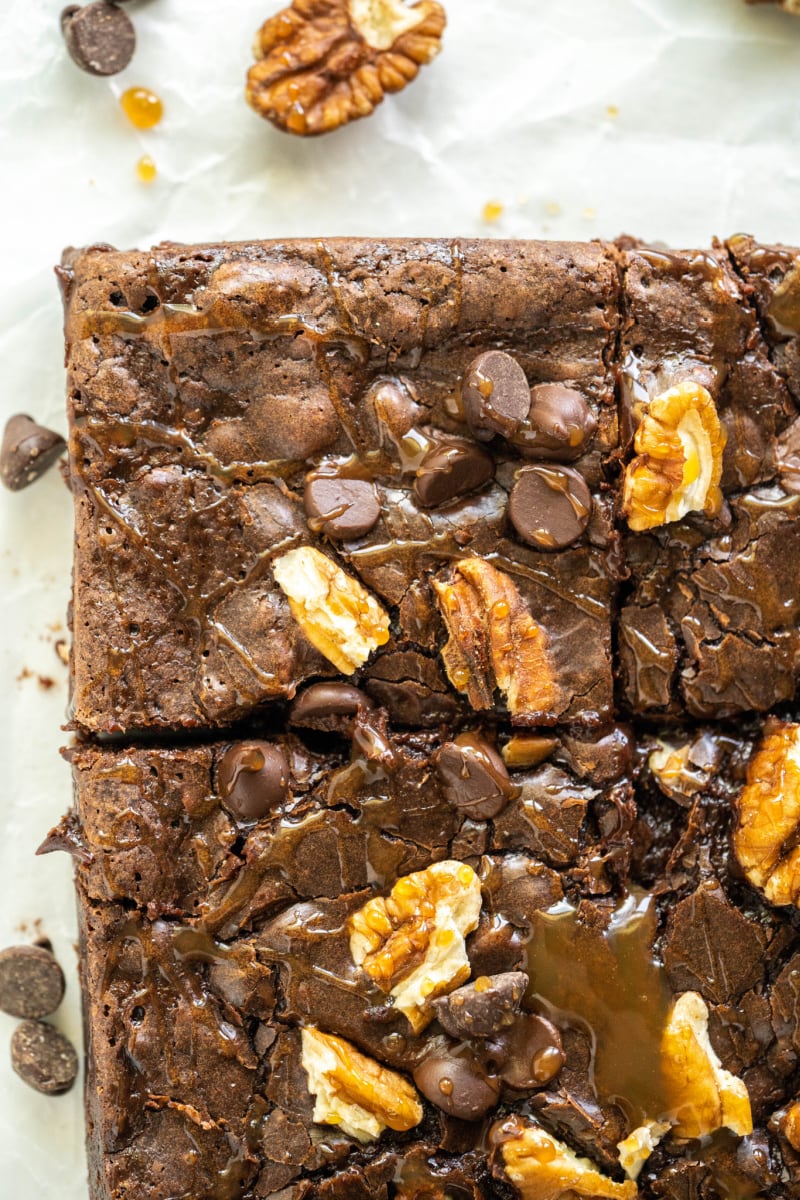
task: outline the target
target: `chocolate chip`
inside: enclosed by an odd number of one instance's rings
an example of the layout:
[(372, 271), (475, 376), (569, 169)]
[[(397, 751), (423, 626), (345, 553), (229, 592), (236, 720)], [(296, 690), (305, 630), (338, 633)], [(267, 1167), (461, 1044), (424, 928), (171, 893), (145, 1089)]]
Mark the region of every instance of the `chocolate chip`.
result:
[(559, 1031), (549, 1020), (537, 1014), (522, 1014), (509, 1029), (505, 1029), (485, 1043), (487, 1061), (491, 1069), (498, 1072), (504, 1084), (514, 1090), (525, 1091), (543, 1087), (559, 1073), (565, 1061), (563, 1046)]
[(490, 1075), (469, 1050), (465, 1048), (456, 1052), (434, 1053), (423, 1061), (413, 1072), (414, 1082), (421, 1093), (433, 1104), (450, 1116), (472, 1121), (482, 1118), (498, 1101), (500, 1089), (497, 1079)]
[(474, 982), (459, 988), (434, 1002), (437, 1018), (448, 1034), (457, 1038), (484, 1037), (497, 1032), (513, 1024), (519, 1013), (520, 1003), (528, 986), (528, 976), (523, 972), (509, 972), (489, 977), (481, 977)]
[(494, 462), (490, 454), (474, 443), (454, 441), (440, 444), (425, 456), (417, 472), (413, 487), (414, 493), (419, 504), (424, 507), (436, 507), (479, 489), (491, 481), (494, 475)]
[(228, 747), (218, 765), (218, 785), (222, 804), (236, 819), (247, 822), (260, 820), (281, 804), (287, 796), (289, 780), (289, 764), (283, 747), (262, 741), (247, 741)]
[(498, 433), (509, 439), (514, 435), (528, 416), (531, 403), (531, 392), (523, 369), (515, 359), (503, 351), (493, 350), (480, 354), (469, 366), (462, 381), (462, 403), (465, 417), (475, 437), (486, 442)]
[(17, 946), (0, 951), (0, 1010), (16, 1017), (25, 1018), (38, 1018), (51, 1014), (59, 1005), (63, 997), (65, 984), (63, 972), (52, 954), (46, 949), (36, 946)]
[(360, 710), (371, 710), (375, 705), (368, 695), (352, 685), (338, 682), (313, 684), (300, 693), (289, 709), (289, 721), (291, 725), (327, 732), (350, 732), (353, 719)]
[(63, 454), (66, 444), (63, 438), (57, 433), (39, 425), (24, 413), (10, 417), (5, 427), (0, 454), (0, 479), (9, 490), (18, 491), (31, 484), (49, 469)]
[(532, 389), (530, 395), (530, 410), (526, 423), (511, 440), (525, 453), (546, 460), (569, 461), (580, 456), (597, 428), (597, 422), (582, 393), (559, 384), (540, 384)]
[(67, 1038), (50, 1025), (41, 1021), (26, 1020), (17, 1027), (11, 1039), (11, 1054), (13, 1070), (30, 1086), (41, 1093), (54, 1095), (64, 1093), (72, 1087), (78, 1072), (78, 1058), (74, 1048)]
[(466, 815), (475, 819), (487, 819), (497, 816), (518, 793), (518, 789), (512, 784), (500, 754), (487, 742), (476, 734), (465, 733), (441, 747), (436, 756), (436, 765), (446, 799)]
[(380, 504), (374, 484), (367, 480), (356, 478), (347, 478), (336, 475), (314, 475), (307, 477), (304, 492), (304, 505), (312, 531), (323, 534), (335, 540), (348, 540), (361, 537), (372, 529), (380, 517)]
[(62, 31), (68, 51), (76, 65), (88, 73), (99, 76), (110, 76), (118, 73), (128, 66), (134, 54), (136, 43), (135, 30), (129, 16), (114, 4), (101, 0), (82, 6), (73, 5), (64, 9), (61, 16)]
[(548, 465), (536, 465), (523, 468), (518, 472), (509, 503), (509, 514), (516, 531), (525, 542), (540, 549), (553, 550), (564, 548), (578, 539), (586, 528), (591, 514), (592, 500), (587, 484), (579, 473), (568, 467), (559, 468)]

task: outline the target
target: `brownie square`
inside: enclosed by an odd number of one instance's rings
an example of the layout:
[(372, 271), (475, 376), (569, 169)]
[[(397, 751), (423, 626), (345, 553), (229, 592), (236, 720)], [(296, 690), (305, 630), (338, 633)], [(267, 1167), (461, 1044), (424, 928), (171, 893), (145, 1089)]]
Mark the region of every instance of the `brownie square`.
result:
[[(413, 1134), (389, 1134), (373, 1147), (312, 1120), (313, 1102), (301, 1060), (300, 1030), (317, 1024), (407, 1077), (443, 1038), (442, 1029), (416, 1034), (366, 974), (356, 972), (348, 944), (347, 919), (373, 896), (442, 859), (475, 866), (485, 897), (484, 911), (469, 943), (475, 972), (512, 969), (520, 963), (533, 913), (558, 902), (569, 879), (600, 896), (610, 891), (629, 848), (609, 814), (624, 814), (630, 803), (630, 745), (621, 730), (597, 744), (553, 739), (535, 749), (551, 761), (511, 772), (513, 784), (493, 822), (461, 808), (445, 796), (446, 774), (437, 766), (443, 739), (423, 734), (392, 736), (378, 710), (360, 713), (353, 728), (353, 760), (336, 736), (327, 750), (311, 750), (295, 735), (182, 749), (81, 747), (71, 754), (77, 804), (59, 834), (76, 856), (87, 1040), (91, 1200), (116, 1200), (146, 1185), (153, 1200), (180, 1195), (216, 1195), (221, 1176), (234, 1195), (314, 1197), (386, 1196), (386, 1181), (405, 1172), (479, 1198), (489, 1168), (463, 1123), (428, 1105)], [(253, 746), (282, 757), (286, 768), (278, 797), (271, 780), (252, 772), (271, 805), (258, 820), (240, 812), (243, 784), (225, 762), (247, 763)], [(495, 771), (510, 779), (490, 742), (469, 742), (497, 760)]]
[(710, 392), (727, 440), (723, 455), (721, 486), (726, 495), (775, 477), (775, 441), (796, 413), (785, 377), (771, 362), (759, 322), (742, 283), (722, 246), (711, 251), (671, 251), (634, 246), (625, 253), (624, 282), (625, 317), (620, 345), (621, 391), (621, 422), (624, 442), (629, 440), (638, 422), (640, 409), (659, 394), (685, 381), (700, 384)]
[[(470, 706), (446, 678), (438, 652), (446, 637), (428, 582), (463, 557), (485, 556), (512, 579), (551, 648), (560, 694), (512, 715), (523, 724), (560, 722), (598, 727), (611, 721), (610, 609), (614, 570), (607, 464), (618, 443), (612, 355), (619, 325), (619, 277), (615, 249), (599, 245), (482, 242), (366, 242), (353, 240), (196, 247), (162, 246), (147, 255), (95, 247), (65, 256), (66, 335), (69, 378), (70, 476), (77, 514), (73, 614), (74, 723), (93, 733), (222, 725), (293, 693), (302, 680), (334, 676), (340, 668), (303, 631), (275, 574), (275, 563), (296, 547), (316, 547), (379, 601), (389, 635), (364, 672), (373, 691), (412, 724), (432, 724)], [(530, 387), (559, 384), (578, 392), (587, 438), (562, 456), (577, 475), (579, 527), (563, 550), (524, 542), (508, 518), (508, 498), (518, 470), (542, 458), (563, 475), (557, 453), (528, 451), (465, 420), (458, 391), (475, 357), (493, 350), (512, 354)], [(331, 523), (311, 521), (303, 490), (313, 473), (365, 479), (379, 514), (331, 535)], [(470, 478), (443, 497), (429, 465), (425, 497), (415, 487), (422, 459), (449, 448)], [(427, 680), (402, 689), (405, 655), (413, 655)]]
[[(425, 1193), (475, 1199), (517, 1196), (507, 1143), (538, 1129), (570, 1180), (612, 1197), (679, 1199), (693, 1180), (758, 1186), (767, 1197), (800, 1195), (800, 1159), (770, 1116), (793, 1095), (799, 1012), (792, 1004), (794, 921), (745, 882), (729, 850), (748, 761), (766, 734), (759, 726), (655, 727), (636, 744), (621, 727), (599, 741), (478, 731), (468, 741), (390, 731), (379, 710), (363, 711), (337, 735), (273, 735), (192, 748), (80, 748), (72, 753), (76, 802), (60, 833), (76, 855), (87, 1038), (91, 1200), (121, 1200), (145, 1190), (152, 1199), (227, 1195), (288, 1200), (407, 1200)], [(401, 886), (425, 890), (436, 870), (467, 872), (459, 886), (480, 898), (464, 940), (468, 974), (417, 1022), (396, 989), (355, 961), (354, 921)], [(658, 1065), (663, 1024), (675, 1001), (686, 993), (702, 998), (719, 1063), (746, 1085), (756, 1129), (742, 1141), (722, 1135), (704, 1144), (671, 1135), (646, 1156), (637, 1185), (622, 1175), (620, 1145), (663, 1101)], [(377, 1068), (417, 1105), (412, 1122), (367, 1133), (323, 1120), (308, 1042), (321, 1033), (369, 1075)], [(466, 762), (470, 805), (451, 791), (453, 746)], [(527, 1064), (546, 1049), (534, 1079)], [(576, 1167), (566, 1146), (589, 1158)], [(499, 802), (497, 782), (511, 784)]]
[(631, 713), (644, 716), (687, 713), (695, 717), (719, 719), (750, 711), (765, 712), (794, 698), (800, 674), (800, 596), (797, 585), (797, 565), (800, 560), (800, 499), (773, 483), (732, 497), (721, 529), (712, 522), (686, 521), (654, 533), (626, 536), (626, 558), (630, 574), (630, 588), (618, 616), (619, 700)]

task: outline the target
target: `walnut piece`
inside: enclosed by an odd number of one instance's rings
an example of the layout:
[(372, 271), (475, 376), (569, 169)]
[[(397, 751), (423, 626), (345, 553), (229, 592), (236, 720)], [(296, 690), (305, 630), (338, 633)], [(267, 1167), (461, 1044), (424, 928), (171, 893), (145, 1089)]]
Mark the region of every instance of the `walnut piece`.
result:
[(360, 1052), (349, 1042), (339, 1037), (327, 1034), (314, 1027), (307, 1027), (302, 1030), (302, 1064), (307, 1074), (309, 1090), (316, 1100), (313, 1116), (315, 1123), (337, 1125), (351, 1136), (363, 1142), (378, 1138), (386, 1127), (396, 1131), (407, 1131), (419, 1124), (423, 1116), (423, 1108), (415, 1088), (401, 1075), (387, 1068)]
[(504, 693), (511, 714), (534, 722), (552, 720), (559, 703), (559, 693), (550, 661), (546, 634), (534, 620), (512, 579), (484, 560), (472, 558), (457, 561), (443, 578), (432, 580), (437, 602), (449, 635), (448, 640), (441, 653), (450, 683), (466, 696), (475, 710), (491, 709), (496, 686)]
[(567, 1146), (534, 1122), (513, 1117), (495, 1126), (491, 1132), (493, 1174), (504, 1177), (514, 1184), (523, 1200), (561, 1200), (565, 1196), (595, 1200), (638, 1200), (637, 1185), (631, 1180), (620, 1183), (600, 1173), (590, 1160), (578, 1156)]
[(707, 786), (711, 777), (711, 772), (705, 763), (692, 761), (692, 753), (695, 743), (689, 742), (679, 745), (659, 740), (658, 748), (652, 751), (648, 758), (648, 767), (660, 789), (664, 794), (682, 804), (687, 805), (692, 797)]
[(400, 0), (295, 0), (292, 5), (266, 21), (258, 33), (253, 51), (258, 62), (249, 70), (246, 97), (253, 109), (281, 129), (301, 136), (327, 133), (352, 120), (369, 115), (388, 93), (400, 91), (417, 76), (420, 66), (432, 61), (439, 52), (446, 21), (445, 11), (436, 0), (420, 0), (411, 6)]
[(656, 1149), (665, 1133), (669, 1131), (670, 1125), (665, 1122), (647, 1121), (645, 1124), (634, 1129), (631, 1134), (617, 1145), (619, 1156), (620, 1165), (630, 1180), (636, 1180), (641, 1172), (642, 1168), (652, 1152)]
[(800, 828), (800, 724), (780, 724), (766, 735), (749, 763), (746, 783), (737, 803), (737, 821), (733, 836), (733, 846), (736, 857), (748, 880), (775, 905), (800, 905), (800, 845), (796, 845)]
[(800, 1102), (794, 1101), (782, 1115), (779, 1124), (780, 1131), (794, 1150), (800, 1153)]
[(720, 483), (726, 433), (720, 422), (711, 394), (699, 383), (684, 382), (652, 399), (633, 439), (637, 456), (626, 468), (623, 495), (623, 511), (632, 530), (641, 531), (679, 520), (690, 512), (701, 511), (710, 516), (718, 515), (722, 502)]
[(294, 549), (277, 559), (273, 565), (274, 578), (288, 598), (291, 613), (310, 642), (342, 673), (351, 674), (367, 660), (374, 649), (386, 643), (389, 638), (389, 616), (382, 607), (364, 588), (360, 582), (348, 575), (331, 559), (316, 548), (305, 546)]
[(674, 1001), (668, 1016), (661, 1043), (661, 1061), (665, 1090), (672, 1108), (673, 1131), (682, 1138), (701, 1138), (723, 1128), (727, 1128), (741, 1137), (752, 1132), (753, 1126), (749, 1096), (744, 1082), (723, 1068), (709, 1040), (707, 1005), (698, 992), (684, 992)]
[(433, 1000), (456, 988), (470, 977), (470, 968), (465, 946), (465, 936), (477, 927), (481, 906), (481, 888), (479, 878), (469, 865), (453, 860), (445, 860), (398, 880), (387, 897), (376, 897), (355, 913), (350, 919), (350, 949), (354, 960), (382, 990), (393, 996), (397, 1008), (405, 1014), (416, 1034), (425, 1028), (434, 1017)]

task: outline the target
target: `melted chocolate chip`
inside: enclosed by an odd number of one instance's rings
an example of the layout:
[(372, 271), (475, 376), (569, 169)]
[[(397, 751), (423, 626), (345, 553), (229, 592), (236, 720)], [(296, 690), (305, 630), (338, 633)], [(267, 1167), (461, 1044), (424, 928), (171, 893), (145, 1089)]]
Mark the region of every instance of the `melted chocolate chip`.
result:
[(380, 516), (380, 504), (374, 484), (367, 480), (356, 478), (347, 478), (336, 475), (310, 475), (306, 482), (304, 492), (304, 505), (312, 530), (336, 540), (348, 540), (358, 538), (369, 532), (376, 524)]
[(37, 1091), (51, 1095), (62, 1094), (72, 1087), (78, 1072), (78, 1060), (76, 1052), (69, 1040), (52, 1026), (41, 1021), (27, 1020), (19, 1025), (12, 1036), (11, 1055), (13, 1069), (21, 1079)]
[(462, 402), (465, 417), (475, 437), (486, 442), (497, 433), (509, 438), (515, 434), (528, 416), (531, 403), (531, 392), (523, 369), (512, 356), (502, 351), (494, 350), (480, 354), (469, 366), (462, 381)]
[(436, 765), (446, 799), (467, 816), (478, 820), (496, 817), (518, 793), (518, 789), (512, 784), (500, 754), (487, 742), (476, 734), (465, 733), (441, 747), (436, 757)]
[(568, 546), (578, 539), (586, 528), (591, 514), (592, 500), (587, 484), (581, 475), (571, 468), (559, 468), (548, 465), (537, 465), (522, 468), (518, 474), (509, 500), (509, 514), (516, 531), (525, 542), (542, 550), (557, 550)]
[(0, 479), (9, 490), (16, 491), (21, 490), (31, 484), (49, 469), (63, 453), (67, 444), (60, 435), (39, 425), (24, 413), (10, 417), (6, 425), (0, 450)]
[(65, 987), (64, 975), (54, 956), (46, 949), (36, 946), (19, 946), (0, 951), (0, 1010), (16, 1017), (25, 1018), (39, 1018), (50, 1014), (60, 1005)]
[(504, 1084), (514, 1090), (525, 1091), (543, 1087), (558, 1075), (566, 1059), (560, 1033), (552, 1023), (538, 1014), (523, 1014), (507, 1029), (502, 1031), (486, 1042), (486, 1055), (489, 1066), (498, 1072)]
[(417, 472), (413, 487), (414, 493), (419, 504), (424, 507), (436, 507), (479, 489), (486, 485), (494, 477), (494, 461), (488, 453), (474, 443), (454, 441), (440, 444), (427, 454)]
[(134, 27), (128, 15), (115, 5), (104, 0), (82, 6), (73, 5), (64, 9), (61, 16), (62, 31), (69, 54), (78, 67), (91, 74), (99, 76), (110, 76), (118, 73), (128, 66), (135, 52), (136, 38)]
[(289, 780), (289, 764), (284, 750), (279, 746), (263, 741), (250, 741), (235, 744), (228, 748), (220, 761), (218, 769), (218, 782), (221, 802), (235, 819), (246, 822), (261, 820), (282, 803), (287, 796)]
[(303, 690), (293, 703), (289, 711), (289, 721), (291, 725), (327, 732), (350, 732), (352, 721), (360, 710), (371, 710), (374, 706), (372, 699), (353, 685), (337, 682), (314, 684)]
[(447, 1033), (454, 1037), (481, 1037), (496, 1033), (513, 1024), (519, 1013), (520, 1003), (528, 986), (528, 976), (523, 972), (508, 972), (489, 977), (480, 977), (474, 982), (459, 988), (434, 1002), (437, 1018)]
[(531, 404), (528, 419), (512, 440), (527, 455), (546, 460), (569, 461), (580, 456), (596, 430), (597, 423), (583, 395), (574, 389), (558, 384), (541, 384), (531, 389)]
[(436, 1052), (424, 1060), (413, 1073), (414, 1082), (421, 1093), (432, 1103), (448, 1115), (463, 1120), (473, 1121), (482, 1118), (498, 1101), (500, 1089), (497, 1079), (489, 1074), (468, 1049), (464, 1048), (456, 1052)]

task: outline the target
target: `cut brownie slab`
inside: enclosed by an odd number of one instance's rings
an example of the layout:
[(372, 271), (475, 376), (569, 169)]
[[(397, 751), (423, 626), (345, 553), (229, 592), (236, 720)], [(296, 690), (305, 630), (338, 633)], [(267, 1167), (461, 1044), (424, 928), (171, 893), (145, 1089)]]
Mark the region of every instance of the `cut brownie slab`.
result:
[[(71, 433), (70, 475), (77, 510), (74, 591), (74, 720), (94, 732), (223, 724), (293, 692), (304, 679), (357, 672), (369, 659), (370, 689), (412, 724), (431, 724), (464, 708), (490, 708), (501, 693), (518, 723), (608, 724), (611, 720), (610, 613), (615, 554), (604, 467), (618, 443), (613, 364), (619, 317), (617, 253), (611, 247), (529, 243), (333, 241), (198, 247), (163, 246), (149, 254), (94, 248), (66, 256), (64, 270)], [(500, 645), (532, 645), (533, 625), (540, 629), (543, 663), (558, 685), (535, 694), (509, 685)], [(478, 704), (458, 667), (446, 669), (438, 653), (448, 636), (482, 673)], [(483, 624), (470, 640), (455, 609), (448, 628), (442, 615), (447, 587), (458, 610)], [(463, 558), (490, 563), (482, 579), (467, 581), (458, 568)], [(399, 689), (413, 660), (415, 689)]]
[(457, 737), (391, 733), (381, 712), (364, 703), (339, 720), (342, 734), (281, 735), (186, 749), (81, 748), (72, 753), (77, 807), (59, 835), (76, 852), (87, 1024), (92, 1200), (121, 1200), (145, 1189), (152, 1200), (205, 1197), (296, 1200), (421, 1200), (577, 1195), (627, 1199), (707, 1195), (729, 1186), (784, 1200), (800, 1195), (800, 1161), (789, 1137), (798, 1049), (793, 921), (775, 903), (780, 872), (762, 873), (769, 849), (751, 815), (775, 762), (789, 768), (800, 736), (797, 726), (656, 730), (636, 747), (622, 728), (596, 743), (478, 729)]

